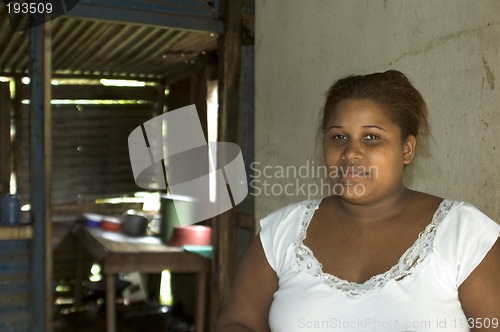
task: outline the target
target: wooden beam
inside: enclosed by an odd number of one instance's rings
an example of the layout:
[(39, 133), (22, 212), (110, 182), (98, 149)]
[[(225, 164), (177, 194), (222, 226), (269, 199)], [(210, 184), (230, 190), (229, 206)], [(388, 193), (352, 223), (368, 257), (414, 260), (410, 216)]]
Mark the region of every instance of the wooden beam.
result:
[[(51, 98), (54, 99), (90, 99), (94, 100), (99, 99), (122, 100), (151, 100), (153, 101), (157, 99), (158, 92), (156, 86), (136, 87), (121, 87), (97, 85), (86, 85), (82, 86), (74, 85), (58, 85), (52, 87)], [(23, 86), (23, 89), (29, 89), (29, 86)], [(23, 90), (23, 95), (27, 94)]]
[(15, 226), (0, 226), (0, 240), (28, 240), (32, 238), (32, 227), (28, 225), (17, 225)]
[(51, 86), (50, 82), (51, 64), (51, 49), (50, 20), (41, 25), (41, 16), (34, 15), (35, 23), (34, 27), (30, 29), (30, 62), (31, 84), (30, 125), (30, 177), (31, 199), (31, 219), (33, 230), (33, 235), (31, 253), (31, 288), (32, 330), (39, 332), (52, 331), (52, 283), (51, 212), (51, 134), (51, 113), (50, 98)]
[[(219, 141), (238, 143), (239, 90), (241, 51), (241, 5), (240, 0), (226, 0), (221, 2), (221, 9), (226, 28), (224, 34), (219, 37)], [(237, 209), (234, 208), (215, 218), (214, 229), (214, 245), (212, 301), (212, 307), (211, 328), (214, 329), (217, 317), (227, 303), (232, 283), (235, 275), (237, 263)]]

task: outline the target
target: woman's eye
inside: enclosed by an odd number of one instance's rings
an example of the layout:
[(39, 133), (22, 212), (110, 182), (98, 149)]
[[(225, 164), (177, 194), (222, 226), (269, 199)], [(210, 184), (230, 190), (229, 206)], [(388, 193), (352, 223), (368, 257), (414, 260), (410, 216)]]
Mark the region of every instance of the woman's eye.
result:
[(333, 141), (334, 140), (338, 141), (341, 140), (345, 140), (347, 137), (346, 136), (341, 134), (336, 134), (338, 135), (334, 135), (331, 137)]
[(347, 140), (347, 136), (342, 134), (331, 134), (326, 137), (327, 141), (334, 145), (339, 145), (344, 144)]
[(375, 140), (379, 138), (380, 137), (374, 134), (369, 134), (365, 136), (365, 139), (369, 141)]

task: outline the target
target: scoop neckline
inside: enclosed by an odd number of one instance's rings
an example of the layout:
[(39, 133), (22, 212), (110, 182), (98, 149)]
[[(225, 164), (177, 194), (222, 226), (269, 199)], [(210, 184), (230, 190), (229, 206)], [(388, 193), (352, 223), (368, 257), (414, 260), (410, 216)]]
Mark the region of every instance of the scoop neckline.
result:
[(324, 198), (308, 202), (306, 209), (299, 233), (295, 242), (296, 262), (299, 267), (305, 267), (307, 272), (317, 277), (322, 281), (330, 286), (338, 289), (350, 296), (354, 297), (379, 289), (391, 280), (400, 280), (411, 274), (422, 265), (423, 261), (427, 258), (429, 253), (431, 252), (437, 227), (446, 216), (451, 209), (457, 202), (450, 199), (444, 198), (440, 203), (434, 212), (430, 222), (426, 226), (419, 234), (416, 239), (408, 249), (401, 255), (396, 264), (391, 267), (386, 271), (373, 276), (362, 283), (359, 283), (340, 278), (330, 273), (324, 272), (321, 262), (314, 256), (314, 252), (302, 242), (307, 238), (307, 229), (316, 211), (319, 207)]

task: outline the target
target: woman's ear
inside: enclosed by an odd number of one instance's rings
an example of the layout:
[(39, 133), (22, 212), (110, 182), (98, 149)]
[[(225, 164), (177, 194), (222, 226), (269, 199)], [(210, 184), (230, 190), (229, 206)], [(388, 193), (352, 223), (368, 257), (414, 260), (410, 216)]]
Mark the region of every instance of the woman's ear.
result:
[(403, 162), (406, 166), (407, 165), (411, 163), (415, 155), (416, 139), (414, 135), (409, 135), (405, 140), (403, 144)]

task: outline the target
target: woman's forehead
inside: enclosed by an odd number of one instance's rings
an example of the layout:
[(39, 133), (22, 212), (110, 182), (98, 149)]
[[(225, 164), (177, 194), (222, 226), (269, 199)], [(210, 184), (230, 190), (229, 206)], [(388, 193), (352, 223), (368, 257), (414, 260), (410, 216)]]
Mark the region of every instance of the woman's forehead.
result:
[(331, 125), (334, 122), (339, 125), (342, 123), (346, 123), (373, 122), (392, 122), (386, 110), (378, 103), (369, 99), (347, 99), (340, 102), (330, 113), (327, 119), (327, 124)]

